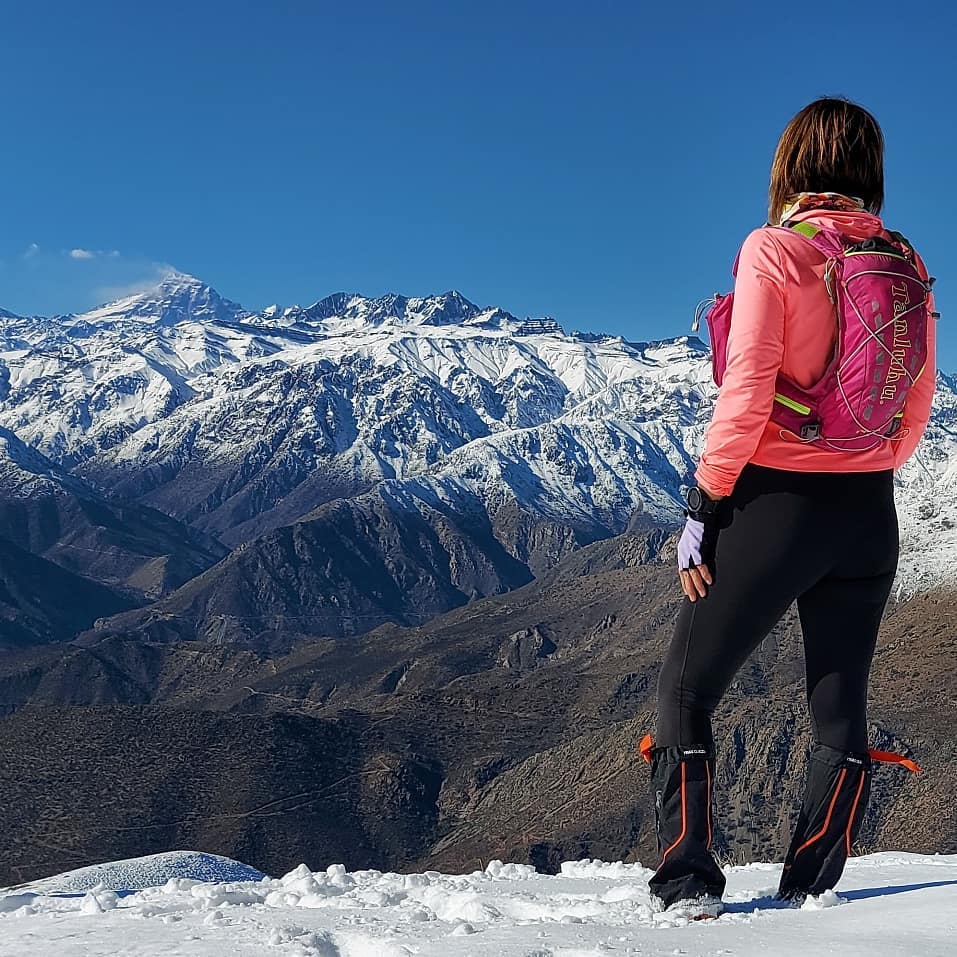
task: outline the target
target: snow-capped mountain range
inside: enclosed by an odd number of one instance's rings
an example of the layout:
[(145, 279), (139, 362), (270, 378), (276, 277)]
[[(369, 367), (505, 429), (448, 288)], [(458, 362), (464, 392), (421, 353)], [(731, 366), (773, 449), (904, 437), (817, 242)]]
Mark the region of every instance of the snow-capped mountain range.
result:
[[(236, 545), (300, 518), (332, 499), (357, 497), (374, 488), (412, 511), (479, 508), (490, 516), (515, 503), (531, 515), (569, 526), (582, 542), (622, 532), (639, 511), (656, 523), (676, 523), (680, 517), (679, 487), (690, 478), (715, 395), (706, 345), (692, 337), (637, 344), (618, 337), (566, 332), (552, 319), (520, 319), (498, 308), (479, 308), (456, 292), (424, 298), (335, 294), (308, 306), (270, 307), (258, 313), (246, 310), (193, 277), (172, 272), (154, 288), (84, 314), (47, 318), (0, 314), (0, 428), (14, 434), (20, 461), (27, 447), (39, 453), (28, 471), (34, 485), (44, 456), (58, 471), (49, 481), (63, 484), (64, 474), (147, 504)], [(934, 419), (920, 453), (900, 474), (903, 539), (901, 594), (943, 582), (947, 556), (957, 543), (957, 508), (943, 491), (957, 483), (957, 380), (940, 374)], [(0, 444), (0, 459), (14, 447), (9, 439)]]

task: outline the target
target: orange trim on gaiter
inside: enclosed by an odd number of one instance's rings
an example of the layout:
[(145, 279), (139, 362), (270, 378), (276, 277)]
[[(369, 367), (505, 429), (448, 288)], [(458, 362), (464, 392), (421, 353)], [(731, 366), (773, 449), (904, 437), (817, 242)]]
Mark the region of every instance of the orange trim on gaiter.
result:
[(851, 810), (845, 834), (846, 850), (847, 855), (850, 856), (851, 852), (851, 841), (852, 843), (851, 833), (857, 808), (863, 789), (866, 777), (866, 773), (862, 772), (859, 784)]
[(662, 857), (660, 866), (663, 865), (669, 854), (674, 848), (678, 846), (685, 837), (687, 828), (686, 805), (686, 764), (683, 760), (681, 763), (681, 797), (682, 819), (682, 830), (678, 837), (665, 851)]
[(835, 791), (829, 806), (825, 820), (820, 830), (803, 844), (795, 851), (795, 857), (803, 850), (815, 843), (825, 835), (828, 829), (834, 808), (846, 776), (846, 768), (842, 768)]

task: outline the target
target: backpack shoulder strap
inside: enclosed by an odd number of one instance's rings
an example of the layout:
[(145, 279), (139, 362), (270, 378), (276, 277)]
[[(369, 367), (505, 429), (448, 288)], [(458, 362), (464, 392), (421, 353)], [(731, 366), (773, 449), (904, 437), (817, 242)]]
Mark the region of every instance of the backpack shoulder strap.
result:
[(840, 232), (823, 228), (806, 221), (799, 221), (789, 220), (782, 224), (779, 228), (800, 236), (820, 251), (828, 259), (843, 255), (845, 247), (845, 238)]
[(896, 241), (904, 246), (913, 253), (916, 252), (915, 248), (911, 242), (901, 233), (899, 231), (891, 230), (887, 230), (888, 234)]
[[(778, 226), (766, 224), (764, 228), (782, 230), (802, 236), (807, 241), (813, 245), (828, 259), (842, 255), (845, 247), (844, 237), (838, 232), (821, 228), (805, 221), (796, 221), (790, 220)], [(738, 269), (741, 251), (740, 247), (732, 266), (732, 276), (736, 278)]]

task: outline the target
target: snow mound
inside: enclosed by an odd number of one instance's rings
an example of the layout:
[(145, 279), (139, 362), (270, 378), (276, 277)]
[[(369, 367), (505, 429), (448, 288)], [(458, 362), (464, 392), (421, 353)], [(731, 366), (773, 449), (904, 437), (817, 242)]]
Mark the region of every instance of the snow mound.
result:
[[(852, 957), (941, 957), (952, 954), (957, 927), (957, 857), (883, 853), (852, 859), (838, 889), (797, 908), (773, 900), (781, 865), (759, 864), (727, 868), (726, 913), (713, 921), (695, 922), (680, 913), (657, 911), (648, 892), (649, 870), (639, 865), (586, 860), (564, 864), (558, 875), (542, 875), (529, 866), (495, 861), (469, 874), (401, 874), (367, 870), (348, 872), (342, 864), (314, 872), (304, 864), (282, 877), (215, 883), (180, 877), (122, 896), (103, 886), (93, 886), (82, 896), (38, 896), (17, 891), (0, 897), (0, 956), (55, 953), (60, 957), (113, 957), (116, 953), (202, 955), (206, 957), (258, 957), (270, 953), (308, 957), (600, 957), (611, 955), (716, 955), (792, 957), (826, 953)], [(112, 865), (120, 873), (167, 875), (170, 870), (142, 868), (149, 858)], [(244, 866), (208, 855), (197, 855), (214, 865)]]
[(262, 881), (266, 876), (257, 869), (226, 857), (195, 851), (174, 851), (153, 855), (86, 866), (19, 887), (17, 891), (45, 895), (82, 893), (95, 888), (110, 891), (133, 891), (165, 885), (170, 881), (181, 880), (214, 884), (225, 882)]

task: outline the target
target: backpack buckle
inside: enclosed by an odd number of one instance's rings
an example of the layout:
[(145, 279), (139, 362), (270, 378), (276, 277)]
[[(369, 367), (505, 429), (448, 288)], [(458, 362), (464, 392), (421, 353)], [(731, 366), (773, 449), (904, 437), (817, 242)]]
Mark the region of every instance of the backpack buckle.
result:
[(801, 440), (809, 441), (818, 440), (821, 436), (821, 427), (820, 422), (812, 422), (801, 425), (800, 434)]

